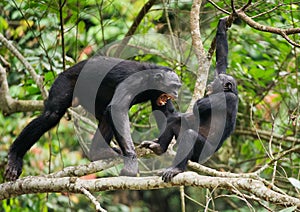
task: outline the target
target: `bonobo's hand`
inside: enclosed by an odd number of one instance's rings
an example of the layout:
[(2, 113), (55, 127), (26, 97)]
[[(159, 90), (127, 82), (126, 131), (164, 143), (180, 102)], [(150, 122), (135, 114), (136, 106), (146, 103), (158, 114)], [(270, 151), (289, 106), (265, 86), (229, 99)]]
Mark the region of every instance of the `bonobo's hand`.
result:
[(156, 139), (155, 141), (144, 141), (138, 146), (141, 148), (147, 148), (153, 151), (155, 154), (160, 155), (164, 153), (162, 148), (161, 147), (159, 143), (158, 144)]
[(170, 182), (174, 176), (175, 177), (178, 174), (184, 172), (182, 169), (175, 167), (169, 167), (171, 168), (167, 168), (163, 173), (162, 176), (162, 180), (165, 182)]
[(22, 172), (23, 162), (23, 158), (21, 157), (19, 157), (14, 154), (9, 154), (8, 157), (8, 161), (4, 176), (4, 178), (8, 181), (15, 181), (20, 176)]

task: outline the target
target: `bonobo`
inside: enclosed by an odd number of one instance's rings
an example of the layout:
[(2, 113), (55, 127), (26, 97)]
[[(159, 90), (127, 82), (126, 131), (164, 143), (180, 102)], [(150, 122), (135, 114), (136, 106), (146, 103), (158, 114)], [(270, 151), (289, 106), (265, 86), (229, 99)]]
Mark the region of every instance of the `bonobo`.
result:
[[(129, 109), (132, 105), (151, 100), (152, 110), (158, 110), (167, 115), (167, 109), (165, 104), (168, 99), (177, 97), (177, 92), (181, 85), (180, 81), (176, 73), (169, 68), (148, 63), (143, 63), (108, 57), (97, 56), (88, 60), (82, 61), (60, 74), (54, 82), (50, 90), (48, 99), (45, 102), (45, 107), (43, 113), (27, 125), (13, 143), (8, 154), (8, 162), (5, 174), (6, 180), (16, 180), (22, 172), (23, 158), (25, 154), (39, 139), (44, 133), (56, 125), (65, 113), (67, 109), (72, 106), (82, 105), (85, 109), (94, 115), (98, 121), (98, 128), (93, 138), (90, 153), (88, 156), (90, 160), (96, 160), (113, 156), (124, 155), (124, 165), (120, 175), (136, 176), (138, 172), (138, 165), (135, 151), (132, 139), (130, 135), (129, 120), (127, 113)], [(112, 149), (109, 145), (114, 135), (121, 150)], [(122, 88), (123, 97), (114, 98), (115, 91), (118, 90), (120, 84)], [(121, 122), (125, 127), (115, 126), (114, 124), (120, 125)], [(122, 98), (127, 104), (123, 106)], [(139, 90), (138, 83), (143, 90)], [(135, 89), (131, 88), (135, 85)]]
[[(231, 76), (226, 74), (228, 49), (226, 30), (226, 18), (219, 21), (216, 38), (216, 57), (217, 62), (216, 69), (216, 76), (213, 82), (208, 85), (208, 90), (206, 96), (196, 101), (193, 108), (193, 112), (189, 113), (183, 113), (173, 112), (168, 115), (167, 126), (165, 130), (157, 140), (153, 141), (145, 141), (139, 146), (151, 149), (155, 153), (159, 155), (165, 152), (174, 135), (178, 142), (177, 152), (172, 166), (164, 171), (162, 178), (167, 183), (176, 175), (186, 170), (188, 159), (197, 162), (202, 162), (209, 157), (220, 148), (223, 143), (231, 134), (235, 127), (238, 104), (238, 94), (236, 80)], [(170, 100), (168, 100), (166, 106), (174, 110)]]

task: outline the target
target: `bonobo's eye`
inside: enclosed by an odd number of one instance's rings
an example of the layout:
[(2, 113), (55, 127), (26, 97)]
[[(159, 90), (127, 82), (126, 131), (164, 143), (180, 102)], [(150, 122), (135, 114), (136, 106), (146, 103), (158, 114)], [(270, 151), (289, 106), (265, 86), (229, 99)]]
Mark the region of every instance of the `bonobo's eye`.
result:
[(232, 91), (232, 88), (233, 86), (231, 82), (226, 82), (224, 86), (224, 91)]
[(154, 77), (154, 79), (160, 81), (164, 79), (164, 75), (161, 73), (156, 73)]

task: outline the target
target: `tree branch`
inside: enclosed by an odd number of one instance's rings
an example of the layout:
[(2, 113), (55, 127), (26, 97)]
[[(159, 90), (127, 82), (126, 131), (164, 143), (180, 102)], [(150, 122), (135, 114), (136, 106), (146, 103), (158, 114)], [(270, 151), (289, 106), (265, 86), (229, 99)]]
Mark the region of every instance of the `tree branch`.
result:
[(94, 196), (86, 189), (82, 187), (80, 189), (84, 195), (88, 197), (95, 206), (96, 207), (96, 211), (103, 212), (107, 212), (106, 210), (102, 208), (100, 204)]
[(39, 75), (37, 74), (33, 68), (23, 56), (17, 49), (18, 48), (14, 47), (0, 32), (0, 42), (3, 43), (4, 46), (11, 51), (11, 53), (15, 55), (21, 62), (29, 72), (35, 82), (39, 88), (44, 99), (45, 99), (48, 97), (48, 93), (44, 87), (43, 84), (43, 78)]
[(229, 12), (224, 9), (220, 7), (214, 2), (211, 0), (207, 0), (208, 2), (212, 4), (215, 8), (224, 13), (230, 15), (230, 12)]
[(137, 28), (143, 19), (144, 17), (150, 9), (154, 4), (156, 0), (149, 0), (143, 7), (140, 11), (139, 13), (133, 22), (133, 23), (126, 34), (124, 39), (123, 39), (121, 43), (118, 47), (116, 51), (117, 57), (120, 56), (125, 46), (126, 46), (130, 39), (132, 35), (134, 35), (135, 32)]
[(105, 159), (107, 160), (102, 160), (96, 161), (86, 164), (75, 166), (73, 166), (67, 167), (60, 171), (43, 176), (43, 177), (50, 178), (59, 178), (71, 176), (81, 177), (86, 175), (102, 171), (109, 168), (121, 163), (121, 159)]
[(9, 88), (6, 75), (6, 72), (3, 66), (0, 63), (0, 109), (2, 110), (3, 114), (8, 115), (17, 112), (25, 112), (41, 110), (44, 108), (43, 101), (33, 100), (16, 100), (11, 97), (9, 93)]
[(117, 190), (124, 190), (128, 189), (133, 190), (143, 190), (169, 188), (176, 186), (190, 186), (202, 188), (213, 189), (218, 188), (232, 191), (241, 190), (248, 192), (257, 197), (266, 201), (285, 206), (296, 206), (300, 208), (300, 200), (297, 198), (281, 194), (272, 190), (264, 185), (261, 181), (249, 178), (244, 178), (212, 177), (199, 175), (193, 172), (184, 172), (174, 177), (172, 181), (168, 183), (163, 182), (160, 177), (156, 176), (152, 177), (126, 177), (122, 176), (118, 177), (102, 178), (91, 180), (85, 180), (75, 177), (52, 178), (38, 177), (26, 177), (13, 182), (4, 183), (0, 185), (0, 200), (11, 198), (23, 194), (41, 193), (50, 192), (63, 192), (82, 193), (82, 187), (90, 192), (108, 191)]
[(258, 135), (264, 139), (269, 140), (272, 135), (273, 137), (273, 139), (281, 141), (292, 142), (290, 143), (300, 144), (300, 139), (297, 138), (292, 136), (289, 136), (278, 134), (271, 132), (266, 131), (257, 129), (237, 129), (236, 128), (235, 133), (243, 135), (247, 135), (252, 136), (256, 138), (257, 138), (257, 134)]
[(205, 90), (208, 77), (208, 75), (210, 64), (211, 61), (207, 59), (207, 56), (204, 49), (201, 38), (200, 27), (200, 10), (202, 2), (202, 0), (194, 0), (192, 6), (190, 14), (190, 24), (192, 40), (192, 44), (198, 61), (199, 67), (197, 71), (197, 77), (191, 103), (189, 106), (188, 111), (192, 109), (194, 102), (198, 99), (202, 98), (204, 95)]
[(291, 40), (288, 36), (288, 35), (293, 34), (300, 33), (300, 28), (292, 28), (284, 29), (268, 26), (266, 26), (254, 21), (253, 19), (246, 15), (243, 9), (241, 9), (236, 12), (237, 16), (247, 23), (248, 25), (257, 30), (261, 31), (268, 32), (280, 35), (285, 39), (291, 44), (297, 47), (300, 47), (300, 44), (297, 43)]

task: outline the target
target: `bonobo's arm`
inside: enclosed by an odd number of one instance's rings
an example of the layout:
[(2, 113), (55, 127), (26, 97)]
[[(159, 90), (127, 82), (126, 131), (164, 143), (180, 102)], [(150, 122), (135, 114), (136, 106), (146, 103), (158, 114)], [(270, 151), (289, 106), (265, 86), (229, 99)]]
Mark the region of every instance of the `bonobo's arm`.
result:
[(115, 136), (124, 156), (124, 166), (120, 174), (127, 176), (136, 176), (138, 172), (138, 165), (137, 158), (134, 147), (132, 139), (130, 133), (130, 126), (128, 112), (131, 103), (134, 97), (134, 92), (132, 88), (139, 84), (139, 80), (134, 80), (130, 77), (125, 80), (120, 84), (116, 90), (112, 100), (107, 109), (109, 119)]
[[(121, 83), (119, 84), (109, 105), (107, 109), (112, 124), (112, 128), (117, 141), (123, 153), (124, 157), (124, 166), (121, 171), (121, 175), (125, 175), (130, 176), (136, 175), (138, 171), (138, 167), (137, 158), (134, 148), (133, 142), (130, 133), (130, 125), (129, 120), (128, 111), (131, 105), (139, 98), (136, 98), (145, 92), (152, 90), (156, 90), (161, 87), (162, 81), (159, 79), (163, 80), (166, 73), (164, 70), (153, 69), (133, 74), (127, 78)], [(158, 97), (155, 96), (156, 100)]]
[(216, 70), (218, 74), (222, 73), (226, 73), (227, 64), (228, 48), (227, 35), (226, 33), (227, 29), (226, 25), (227, 17), (225, 18), (220, 19), (218, 24), (216, 38)]
[(167, 149), (174, 136), (177, 138), (179, 133), (181, 122), (181, 116), (176, 110), (171, 100), (168, 100), (166, 104), (163, 112), (167, 119), (167, 123), (166, 126), (159, 138), (153, 141), (144, 141), (140, 144), (139, 148), (147, 148), (152, 150), (155, 154), (160, 155), (167, 151)]

